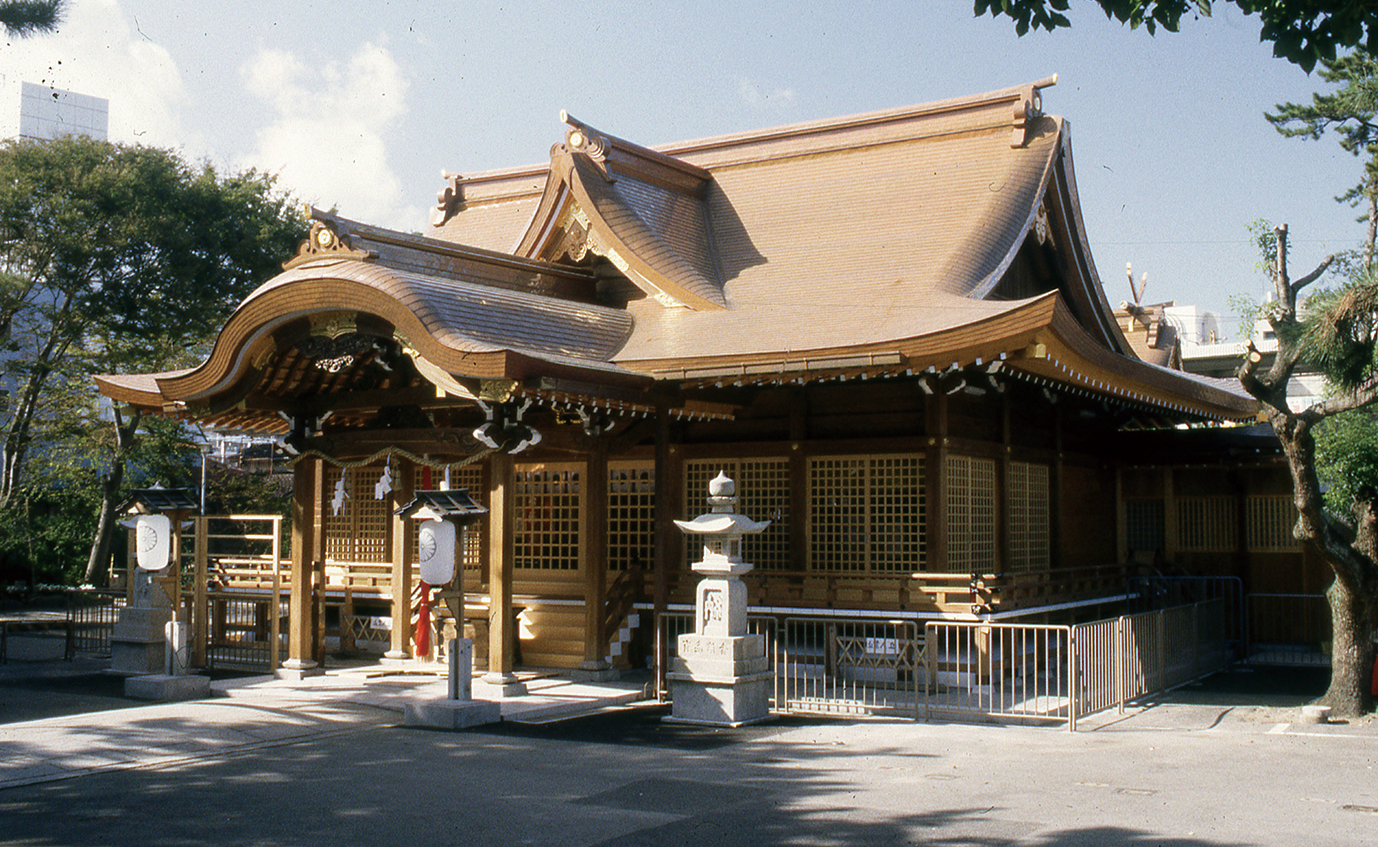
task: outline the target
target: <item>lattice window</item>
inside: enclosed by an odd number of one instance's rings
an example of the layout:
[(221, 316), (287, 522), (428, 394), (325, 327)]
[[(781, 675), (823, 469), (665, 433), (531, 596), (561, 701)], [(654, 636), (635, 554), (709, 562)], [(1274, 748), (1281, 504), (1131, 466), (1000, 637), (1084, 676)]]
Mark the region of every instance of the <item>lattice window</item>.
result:
[[(760, 459), (715, 459), (685, 462), (685, 519), (707, 512), (708, 482), (722, 471), (735, 481), (738, 496), (737, 511), (754, 520), (771, 520), (771, 525), (759, 535), (747, 536), (743, 541), (743, 558), (760, 569), (783, 569), (789, 567), (789, 504), (790, 494), (789, 461), (782, 458)], [(702, 546), (686, 539), (686, 562), (691, 564), (701, 559)]]
[(994, 570), (996, 547), (996, 469), (995, 460), (961, 456), (948, 456), (945, 465), (948, 531), (948, 558), (945, 571), (959, 573), (987, 573)]
[(1050, 567), (1049, 470), (1046, 465), (1012, 462), (1009, 469), (1009, 557), (1008, 570), (1016, 572), (1046, 570)]
[(1213, 552), (1232, 551), (1237, 548), (1237, 512), (1235, 498), (1227, 496), (1209, 497), (1182, 497), (1177, 500), (1178, 522), (1178, 550), (1195, 552)]
[(855, 573), (876, 572), (909, 572), (923, 569), (924, 545), (923, 457), (919, 456), (820, 457), (809, 460), (810, 533), (809, 568), (822, 571)]
[[(390, 560), (389, 539), (390, 503), (387, 499), (379, 500), (375, 497), (375, 486), (383, 470), (382, 464), (343, 469), (329, 466), (325, 467), (326, 501), (323, 505), (324, 517), (326, 559), (339, 562), (382, 562)], [(342, 473), (345, 479), (346, 498), (339, 514), (335, 514), (332, 502)]]
[(1250, 550), (1265, 552), (1290, 552), (1301, 548), (1301, 542), (1291, 535), (1297, 519), (1297, 512), (1290, 496), (1251, 496), (1247, 498), (1246, 514), (1247, 544)]
[[(464, 533), (463, 546), (460, 558), (465, 571), (464, 583), (466, 592), (478, 591), (486, 582), (486, 575), (483, 571), (482, 558), (487, 536), (487, 520), (486, 516), (467, 526)], [(450, 469), (449, 489), (465, 489), (478, 504), (487, 505), (488, 493), (484, 484), (483, 465), (476, 463)], [(408, 521), (408, 543), (411, 547), (412, 562), (419, 561), (419, 539), (414, 527), (415, 521)], [(444, 485), (445, 469), (435, 468), (430, 470), (430, 490), (439, 489)], [(426, 490), (426, 468), (418, 466), (414, 468), (413, 483), (414, 490)]]
[(655, 480), (653, 463), (618, 462), (609, 462), (608, 499), (608, 564), (611, 569), (624, 570), (630, 565), (650, 568), (655, 560)]
[(515, 567), (520, 568), (565, 571), (578, 570), (580, 556), (581, 466), (565, 465), (521, 465), (515, 469), (514, 509)]
[(1124, 504), (1127, 546), (1130, 551), (1147, 552), (1155, 552), (1165, 549), (1165, 511), (1163, 501), (1158, 499), (1125, 499)]

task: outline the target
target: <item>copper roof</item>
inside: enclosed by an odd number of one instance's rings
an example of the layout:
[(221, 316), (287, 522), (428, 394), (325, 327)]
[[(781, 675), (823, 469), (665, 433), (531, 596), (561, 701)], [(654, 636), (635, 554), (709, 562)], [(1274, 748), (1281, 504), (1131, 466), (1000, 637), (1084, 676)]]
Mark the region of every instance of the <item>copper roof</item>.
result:
[[(1067, 122), (1040, 111), (1043, 82), (919, 106), (650, 148), (607, 135), (573, 118), (547, 165), (449, 179), (427, 238), (396, 233), (318, 213), (312, 239), (285, 271), (250, 296), (225, 326), (210, 359), (195, 371), (145, 379), (105, 378), (101, 388), (124, 399), (195, 401), (232, 394), (236, 381), (282, 344), (273, 334), (296, 319), (348, 309), (386, 322), (427, 379), (445, 388), (453, 378), (522, 379), (539, 376), (640, 385), (843, 371), (910, 372), (995, 363), (1027, 377), (1208, 417), (1248, 417), (1254, 404), (1238, 390), (1207, 384), (1139, 361), (1106, 302), (1080, 219)], [(596, 256), (642, 292), (610, 301)]]

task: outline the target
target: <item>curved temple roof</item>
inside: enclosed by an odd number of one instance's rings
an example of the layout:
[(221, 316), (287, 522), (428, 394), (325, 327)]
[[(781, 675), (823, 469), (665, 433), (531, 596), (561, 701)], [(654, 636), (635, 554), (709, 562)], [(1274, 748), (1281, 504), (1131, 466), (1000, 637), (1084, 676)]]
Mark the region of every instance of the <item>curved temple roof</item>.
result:
[[(997, 365), (1036, 381), (1071, 386), (1152, 408), (1211, 418), (1250, 418), (1255, 406), (1242, 392), (1137, 360), (1112, 314), (1091, 259), (1080, 217), (1067, 122), (1041, 113), (1041, 91), (1051, 79), (973, 97), (672, 145), (653, 150), (610, 136), (566, 115), (567, 132), (546, 166), (452, 178), (435, 213), (430, 238), (391, 232), (318, 213), (312, 239), (285, 271), (250, 296), (227, 322), (208, 361), (191, 372), (100, 379), (101, 389), (114, 398), (146, 406), (228, 407), (269, 358), (336, 311), (366, 316), (383, 325), (430, 383), (464, 397), (475, 380), (563, 379), (646, 392), (656, 382), (774, 381), (837, 372), (893, 373)], [(634, 287), (610, 299), (594, 257), (602, 257)]]

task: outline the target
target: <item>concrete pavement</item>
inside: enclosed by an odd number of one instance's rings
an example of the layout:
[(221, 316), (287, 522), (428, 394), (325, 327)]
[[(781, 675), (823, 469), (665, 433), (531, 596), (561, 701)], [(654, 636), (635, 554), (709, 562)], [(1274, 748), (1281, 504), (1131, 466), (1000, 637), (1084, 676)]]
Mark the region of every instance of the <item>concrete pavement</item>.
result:
[[(1111, 713), (1083, 723), (1083, 730), (932, 724), (905, 720), (784, 718), (767, 725), (726, 731), (663, 724), (663, 708), (626, 708), (558, 722), (515, 723), (453, 734), (400, 728), (400, 701), (441, 682), (355, 673), (288, 684), (264, 679), (217, 682), (222, 697), (193, 703), (146, 705), (0, 726), (0, 842), (20, 844), (398, 844), (702, 844), (1179, 845), (1362, 845), (1378, 839), (1378, 725), (1370, 722), (1300, 727), (1295, 702), (1233, 702), (1228, 687), (1188, 690), (1122, 716)], [(587, 708), (589, 688), (555, 678), (527, 681), (544, 709)]]

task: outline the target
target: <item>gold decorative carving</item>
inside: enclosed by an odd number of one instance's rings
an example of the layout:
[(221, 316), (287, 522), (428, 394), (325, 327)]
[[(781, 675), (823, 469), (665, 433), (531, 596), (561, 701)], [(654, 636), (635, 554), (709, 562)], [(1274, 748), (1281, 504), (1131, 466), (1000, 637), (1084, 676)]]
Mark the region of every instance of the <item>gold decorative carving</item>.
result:
[(310, 316), (310, 336), (321, 336), (334, 340), (344, 335), (358, 333), (357, 321), (358, 317), (357, 312), (351, 311), (335, 311), (314, 314)]
[(486, 380), (480, 380), (479, 391), (479, 398), (486, 402), (503, 403), (510, 399), (520, 386), (519, 382), (512, 380)]
[[(361, 261), (375, 258), (376, 254), (371, 251), (353, 248), (347, 234), (341, 235), (326, 221), (317, 219), (313, 221), (308, 238), (300, 244), (296, 255), (282, 266), (286, 270), (291, 269), (307, 262), (323, 258), (353, 259)], [(308, 206), (308, 215), (316, 213)]]

